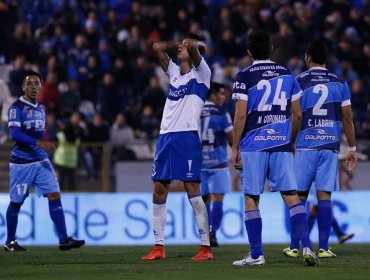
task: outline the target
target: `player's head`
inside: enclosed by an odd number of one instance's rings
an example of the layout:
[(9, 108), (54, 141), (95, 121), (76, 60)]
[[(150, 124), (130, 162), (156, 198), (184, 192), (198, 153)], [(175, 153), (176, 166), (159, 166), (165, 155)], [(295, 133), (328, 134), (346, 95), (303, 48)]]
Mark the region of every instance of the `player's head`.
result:
[(251, 33), (248, 37), (247, 48), (248, 54), (255, 60), (262, 60), (269, 59), (272, 48), (269, 35), (266, 31), (256, 30)]
[(42, 81), (41, 76), (38, 72), (34, 71), (28, 71), (24, 77), (22, 85), (22, 89), (25, 94), (25, 97), (28, 101), (35, 102), (38, 95), (41, 90), (42, 85)]
[[(180, 61), (183, 60), (190, 60), (190, 56), (184, 44), (182, 43), (180, 43), (177, 48), (176, 53), (177, 57)], [(186, 38), (187, 39), (189, 39), (197, 41), (203, 41), (201, 37), (195, 34), (191, 33), (189, 33)], [(203, 54), (205, 51), (206, 50), (202, 48), (198, 48), (200, 54)]]
[(215, 105), (220, 106), (222, 106), (224, 103), (226, 99), (225, 90), (225, 86), (222, 84), (215, 82), (211, 82), (210, 89), (207, 95), (207, 100), (212, 101)]
[(311, 64), (324, 65), (325, 65), (328, 55), (328, 50), (326, 44), (322, 41), (317, 40), (312, 42), (308, 45), (308, 46), (306, 50), (305, 57), (306, 64), (307, 64), (309, 68)]

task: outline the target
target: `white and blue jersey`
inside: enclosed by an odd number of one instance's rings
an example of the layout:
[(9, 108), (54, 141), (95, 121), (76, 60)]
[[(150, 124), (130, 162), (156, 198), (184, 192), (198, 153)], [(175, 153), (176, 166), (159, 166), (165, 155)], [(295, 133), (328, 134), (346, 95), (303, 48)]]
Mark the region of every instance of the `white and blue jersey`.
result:
[(291, 131), (291, 123), (290, 114), (291, 102), (300, 98), (301, 94), (301, 90), (296, 79), (286, 67), (275, 63), (269, 60), (260, 60), (255, 62), (250, 66), (239, 72), (236, 77), (233, 88), (233, 100), (243, 99), (248, 102), (246, 126), (241, 140), (240, 147), (240, 152), (254, 152), (258, 151), (273, 152), (277, 151), (284, 152), (291, 151), (291, 141), (290, 137)]
[(230, 115), (227, 111), (220, 107), (209, 101), (206, 101), (201, 116), (201, 135), (203, 151), (202, 152), (202, 170), (224, 169), (228, 167), (227, 150), (227, 133), (232, 132), (233, 127)]
[(193, 67), (190, 71), (184, 74), (180, 74), (180, 67), (170, 60), (166, 74), (168, 75), (170, 82), (166, 101), (163, 113), (160, 130), (160, 134), (172, 132), (195, 131), (199, 131), (199, 120), (210, 85), (211, 70), (203, 58), (197, 68)]
[(29, 194), (30, 188), (34, 188), (37, 195), (41, 196), (46, 194), (60, 191), (58, 182), (53, 168), (48, 158), (48, 154), (42, 149), (36, 145), (36, 141), (44, 139), (45, 127), (45, 107), (41, 104), (28, 102), (24, 97), (20, 97), (17, 101), (12, 104), (8, 112), (8, 125), (11, 131), (14, 142), (10, 158), (10, 198), (12, 202), (22, 203)]
[(10, 163), (22, 164), (40, 161), (48, 158), (48, 154), (42, 149), (36, 145), (36, 141), (44, 139), (45, 129), (45, 109), (44, 105), (36, 103), (36, 104), (29, 102), (22, 97), (21, 97), (10, 106), (8, 113), (8, 125), (11, 130), (12, 127), (19, 128), (21, 133), (34, 139), (35, 141), (33, 144), (26, 144), (22, 142), (15, 142), (11, 152)]
[(330, 149), (339, 152), (340, 142), (340, 133), (341, 111), (341, 107), (350, 105), (350, 93), (349, 88), (346, 82), (338, 78), (335, 74), (331, 73), (326, 69), (321, 67), (314, 67), (297, 76), (297, 80), (304, 93), (301, 98), (302, 118), (302, 125), (301, 130), (298, 135), (296, 145), (297, 149)]
[(197, 68), (193, 67), (190, 71), (184, 74), (180, 74), (180, 67), (170, 60), (166, 74), (168, 75), (170, 82), (167, 99), (164, 109), (156, 150), (152, 173), (152, 179), (155, 181), (169, 181), (173, 180), (192, 181), (199, 181), (200, 177), (202, 158), (202, 148), (200, 139), (198, 134), (200, 121), (200, 117), (206, 97), (210, 87), (211, 71), (203, 58)]

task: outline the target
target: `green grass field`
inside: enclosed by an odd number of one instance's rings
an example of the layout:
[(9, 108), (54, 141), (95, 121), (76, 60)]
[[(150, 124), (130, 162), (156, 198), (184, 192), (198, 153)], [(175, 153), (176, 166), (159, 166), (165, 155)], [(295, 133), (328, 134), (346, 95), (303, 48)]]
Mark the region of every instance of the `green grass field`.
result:
[(297, 279), (336, 279), (370, 279), (370, 244), (334, 245), (332, 251), (338, 254), (338, 258), (322, 260), (321, 267), (307, 267), (302, 258), (292, 259), (284, 257), (282, 253), (283, 245), (264, 245), (266, 264), (261, 267), (236, 267), (231, 264), (233, 260), (240, 259), (247, 251), (247, 245), (225, 245), (214, 249), (215, 261), (194, 262), (189, 259), (198, 251), (198, 246), (166, 246), (167, 259), (162, 261), (142, 261), (140, 257), (150, 250), (150, 246), (115, 246), (85, 247), (77, 250), (62, 252), (55, 247), (28, 247), (29, 253), (0, 252), (0, 280), (17, 279), (35, 279), (39, 280), (46, 279), (85, 279), (89, 280), (98, 279), (108, 280), (113, 279), (185, 279), (189, 280), (198, 279), (278, 279), (290, 280)]

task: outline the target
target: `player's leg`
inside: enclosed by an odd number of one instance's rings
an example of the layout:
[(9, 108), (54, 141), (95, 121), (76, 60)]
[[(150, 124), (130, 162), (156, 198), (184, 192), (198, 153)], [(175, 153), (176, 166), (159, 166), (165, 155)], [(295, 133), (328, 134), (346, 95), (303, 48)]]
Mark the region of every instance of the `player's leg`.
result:
[(211, 194), (209, 193), (208, 180), (209, 174), (212, 172), (208, 171), (202, 171), (201, 174), (200, 179), (201, 177), (200, 189), (201, 195), (206, 207), (207, 211), (208, 219), (210, 225), (211, 222)]
[(241, 181), (245, 198), (245, 225), (251, 249), (249, 254), (244, 259), (238, 260), (233, 262), (233, 265), (241, 266), (260, 265), (264, 265), (265, 260), (262, 248), (262, 220), (259, 208), (259, 196), (262, 194), (265, 180), (268, 168), (269, 153), (263, 152), (242, 152), (241, 156), (243, 164), (243, 168), (241, 172)]
[(331, 230), (332, 220), (332, 208), (331, 193), (339, 188), (338, 177), (338, 162), (337, 155), (334, 151), (328, 150), (322, 150), (318, 152), (317, 171), (315, 181), (317, 191), (318, 205), (318, 215), (317, 217), (319, 233), (319, 251), (318, 256), (321, 257), (332, 258), (337, 256), (329, 250), (329, 246), (328, 244)]
[(34, 165), (36, 175), (35, 180), (33, 184), (35, 189), (36, 194), (40, 196), (44, 196), (48, 198), (49, 214), (51, 219), (55, 225), (59, 241), (59, 250), (68, 250), (74, 248), (79, 248), (85, 244), (85, 240), (76, 240), (68, 236), (66, 226), (64, 210), (62, 205), (59, 185), (57, 179), (55, 172), (49, 160), (46, 160), (41, 162)]
[(168, 194), (168, 190), (171, 180), (170, 147), (170, 135), (163, 134), (165, 135), (160, 135), (157, 142), (155, 160), (154, 158), (152, 173), (152, 178), (154, 185), (153, 195), (152, 216), (153, 233), (155, 241), (155, 245), (148, 254), (142, 257), (142, 260), (158, 260), (165, 259), (164, 242), (164, 233), (167, 216), (166, 202)]
[[(272, 191), (280, 191), (284, 201), (289, 208), (289, 212), (291, 225), (291, 233), (292, 239), (299, 240), (301, 241), (303, 249), (303, 255), (304, 259), (308, 265), (316, 265), (320, 263), (312, 251), (312, 246), (310, 241), (307, 220), (307, 215), (305, 205), (298, 196), (296, 179), (294, 173), (294, 169), (293, 154), (288, 152), (276, 152), (271, 154), (269, 162), (269, 182)], [(284, 161), (284, 165), (280, 163)]]
[(165, 225), (167, 218), (167, 213), (166, 202), (168, 194), (168, 189), (171, 181), (154, 181), (153, 203), (152, 214), (152, 220), (154, 239), (155, 239), (154, 246), (150, 252), (146, 255), (141, 258), (144, 260), (158, 260), (165, 259), (164, 240)]
[(201, 241), (201, 247), (197, 255), (193, 256), (192, 260), (209, 260), (213, 259), (213, 255), (210, 247), (209, 232), (209, 227), (207, 210), (204, 203), (202, 198), (200, 195), (199, 182), (183, 182), (188, 195), (189, 201), (191, 203), (194, 213), (195, 219), (200, 237)]
[[(297, 187), (298, 192), (300, 201), (304, 206), (307, 199), (308, 193), (310, 189), (311, 183), (314, 177), (315, 172), (315, 168), (313, 167), (311, 163), (315, 158), (315, 154), (306, 153), (303, 151), (297, 151), (293, 161), (294, 171), (296, 175)], [(300, 241), (297, 236), (293, 235), (291, 230), (291, 240), (289, 248), (285, 248), (283, 251), (284, 255), (291, 257), (298, 257), (298, 253), (300, 248)]]
[(223, 216), (223, 204), (224, 194), (231, 192), (231, 182), (230, 173), (228, 169), (221, 170), (213, 171), (209, 179), (209, 188), (212, 195), (212, 209), (211, 213), (210, 238), (211, 246), (218, 246), (217, 237), (216, 239), (216, 234), (221, 225), (222, 220)]
[(19, 245), (16, 239), (16, 233), (18, 222), (18, 217), (22, 204), (29, 194), (29, 189), (33, 181), (34, 176), (35, 176), (34, 172), (33, 165), (20, 165), (10, 164), (10, 202), (8, 206), (6, 214), (7, 230), (7, 238), (4, 247), (4, 251), (27, 251), (27, 249)]

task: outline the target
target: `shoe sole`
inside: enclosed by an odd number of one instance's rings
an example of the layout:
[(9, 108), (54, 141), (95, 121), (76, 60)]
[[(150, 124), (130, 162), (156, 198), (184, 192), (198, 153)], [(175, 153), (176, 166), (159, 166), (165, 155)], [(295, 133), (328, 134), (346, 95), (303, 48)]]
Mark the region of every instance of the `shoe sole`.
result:
[(242, 264), (235, 264), (233, 263), (234, 266), (248, 267), (249, 266), (261, 266), (265, 264), (266, 263), (256, 263)]
[(60, 247), (59, 245), (59, 249), (62, 251), (66, 251), (72, 249), (77, 249), (85, 245), (85, 243), (81, 244), (75, 245), (68, 247)]
[(203, 257), (196, 257), (198, 258), (193, 257), (192, 259), (191, 257), (191, 260), (196, 261), (203, 261), (212, 260), (215, 258), (211, 257), (207, 257), (201, 258)]
[(298, 258), (299, 254), (295, 255), (290, 255), (285, 252), (282, 253), (287, 257), (292, 258)]
[(142, 257), (142, 260), (147, 260), (151, 261), (152, 259), (152, 261), (157, 260), (163, 260), (167, 257), (160, 257), (148, 258)]
[(320, 262), (312, 256), (310, 255), (306, 255), (304, 256), (303, 256), (305, 263), (306, 261), (307, 266), (319, 266)]

